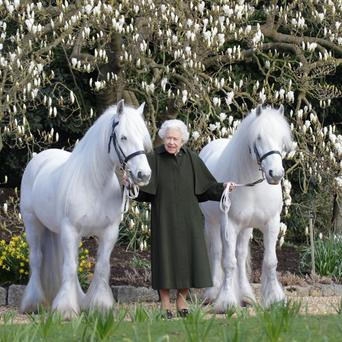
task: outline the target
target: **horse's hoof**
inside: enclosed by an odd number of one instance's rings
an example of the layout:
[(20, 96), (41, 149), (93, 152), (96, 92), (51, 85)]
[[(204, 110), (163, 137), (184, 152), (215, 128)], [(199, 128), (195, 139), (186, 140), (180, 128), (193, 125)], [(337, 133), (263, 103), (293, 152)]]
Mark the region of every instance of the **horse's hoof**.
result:
[(207, 306), (212, 304), (214, 302), (208, 298), (205, 298), (203, 302), (202, 303), (203, 306)]
[(242, 295), (241, 301), (241, 305), (242, 307), (253, 306), (256, 302), (256, 298), (254, 296), (250, 296), (244, 295), (243, 297)]
[(56, 310), (56, 312), (59, 312), (61, 316), (64, 320), (69, 321), (74, 319), (78, 317), (79, 313), (78, 311), (70, 310), (64, 310), (62, 311)]

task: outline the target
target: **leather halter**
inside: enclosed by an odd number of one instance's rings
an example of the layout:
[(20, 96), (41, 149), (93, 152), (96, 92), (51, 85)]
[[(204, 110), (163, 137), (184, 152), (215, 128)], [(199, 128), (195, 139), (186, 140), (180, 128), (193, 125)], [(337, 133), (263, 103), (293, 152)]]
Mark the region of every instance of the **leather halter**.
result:
[(141, 154), (145, 154), (145, 151), (141, 150), (134, 152), (127, 156), (125, 154), (120, 146), (116, 135), (115, 128), (119, 123), (119, 121), (115, 122), (113, 119), (112, 130), (108, 144), (108, 153), (110, 153), (111, 142), (112, 142), (122, 168), (125, 170), (128, 161), (134, 157)]
[(258, 165), (261, 166), (262, 161), (269, 156), (273, 154), (278, 154), (282, 159), (282, 157), (281, 153), (277, 150), (272, 150), (264, 154), (260, 157), (260, 155), (257, 149), (255, 143), (254, 146), (254, 150), (256, 157)]

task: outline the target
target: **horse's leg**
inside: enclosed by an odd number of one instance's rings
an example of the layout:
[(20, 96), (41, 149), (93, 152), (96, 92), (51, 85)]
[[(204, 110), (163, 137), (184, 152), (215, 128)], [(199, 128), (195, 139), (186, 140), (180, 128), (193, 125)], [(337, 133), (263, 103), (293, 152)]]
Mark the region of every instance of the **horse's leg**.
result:
[(118, 229), (119, 221), (105, 229), (99, 237), (99, 243), (97, 255), (97, 259), (95, 267), (94, 276), (86, 295), (83, 306), (84, 309), (95, 309), (103, 311), (108, 311), (112, 309), (114, 304), (114, 300), (112, 291), (109, 285), (110, 265), (110, 256), (113, 248), (118, 236)]
[(30, 249), (29, 260), (30, 258), (30, 269), (31, 273), (29, 281), (27, 285), (21, 302), (20, 311), (23, 312), (35, 312), (38, 310), (39, 306), (45, 304), (46, 300), (41, 281), (42, 253), (41, 245), (42, 237), (45, 228), (37, 219), (34, 214), (28, 213), (23, 213), (23, 219), (25, 224), (26, 236)]
[(221, 287), (223, 280), (223, 273), (221, 264), (222, 254), (222, 244), (220, 234), (220, 226), (206, 223), (205, 231), (208, 253), (211, 271), (212, 275), (213, 287), (207, 288), (204, 293), (204, 297), (206, 302), (213, 302), (217, 296)]
[(70, 223), (68, 219), (62, 220), (60, 236), (61, 246), (63, 253), (62, 283), (62, 284), (52, 304), (52, 309), (60, 312), (65, 319), (70, 319), (80, 313), (80, 307), (78, 299), (79, 297), (79, 285), (77, 276), (78, 256), (78, 249), (80, 240), (80, 236), (74, 227)]
[(251, 304), (251, 303), (255, 302), (255, 297), (254, 292), (250, 284), (249, 279), (248, 273), (249, 261), (249, 242), (252, 234), (253, 228), (242, 229), (239, 234), (237, 240), (236, 254), (237, 262), (238, 284), (238, 288), (240, 296), (240, 302), (244, 301)]
[(281, 286), (278, 281), (276, 271), (277, 266), (276, 245), (280, 228), (280, 219), (279, 215), (273, 219), (265, 226), (263, 230), (264, 240), (264, 256), (262, 268), (261, 282), (262, 302), (265, 307), (269, 307), (272, 303), (285, 300), (285, 296)]
[(221, 288), (219, 294), (214, 303), (214, 312), (221, 313), (226, 311), (227, 307), (238, 306), (238, 295), (236, 287), (234, 280), (236, 269), (237, 262), (235, 254), (236, 250), (237, 232), (236, 234), (237, 226), (230, 220), (226, 228), (224, 215), (221, 215), (221, 230), (222, 250), (223, 258), (222, 262), (224, 274), (223, 283)]

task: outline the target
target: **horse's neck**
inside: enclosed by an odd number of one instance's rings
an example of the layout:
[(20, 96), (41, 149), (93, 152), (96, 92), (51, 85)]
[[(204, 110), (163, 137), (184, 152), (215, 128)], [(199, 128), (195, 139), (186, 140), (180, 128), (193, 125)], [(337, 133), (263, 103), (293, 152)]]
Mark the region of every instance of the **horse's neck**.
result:
[(221, 155), (220, 160), (220, 167), (222, 167), (222, 172), (225, 176), (225, 178), (229, 177), (229, 179), (223, 179), (227, 181), (231, 180), (238, 183), (248, 183), (253, 182), (261, 177), (261, 173), (257, 164), (255, 160), (253, 160), (249, 151), (246, 143), (240, 144), (237, 138), (236, 139), (227, 144)]
[[(106, 187), (109, 181), (111, 181), (115, 170), (117, 166), (116, 163), (111, 160), (107, 148), (107, 139), (103, 138), (107, 136), (109, 132), (104, 132), (98, 129), (95, 133), (99, 136), (91, 141), (87, 141), (83, 142), (83, 146), (80, 146), (81, 148), (74, 151), (74, 155), (70, 156), (70, 166), (75, 172), (75, 177), (74, 181), (76, 186), (85, 186), (89, 189), (100, 190)], [(86, 158), (83, 156), (86, 155)]]

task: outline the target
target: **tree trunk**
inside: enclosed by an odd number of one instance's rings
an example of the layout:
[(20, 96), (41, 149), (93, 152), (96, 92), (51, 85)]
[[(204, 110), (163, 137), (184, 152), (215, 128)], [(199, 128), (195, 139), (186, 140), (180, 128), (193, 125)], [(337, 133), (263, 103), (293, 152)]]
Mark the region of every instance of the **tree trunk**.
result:
[(342, 235), (342, 199), (340, 196), (336, 195), (335, 195), (334, 199), (333, 210), (333, 215), (332, 219), (333, 227), (333, 233), (337, 235)]

